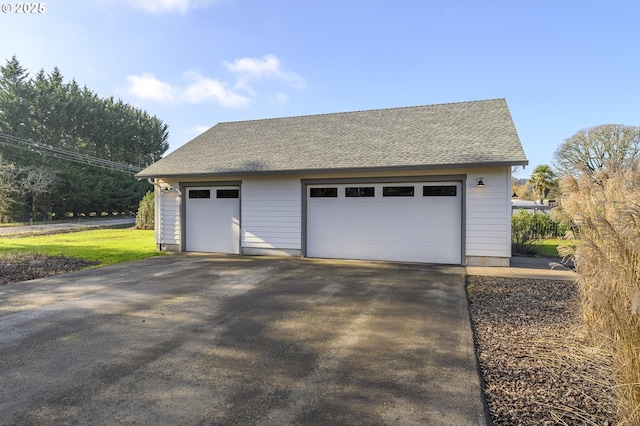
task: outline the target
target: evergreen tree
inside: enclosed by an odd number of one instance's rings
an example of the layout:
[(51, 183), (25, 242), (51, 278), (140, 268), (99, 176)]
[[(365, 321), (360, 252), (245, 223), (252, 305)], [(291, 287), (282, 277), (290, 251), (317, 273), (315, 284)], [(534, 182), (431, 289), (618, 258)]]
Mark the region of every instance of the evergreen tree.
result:
[[(76, 81), (66, 82), (60, 70), (56, 66), (50, 74), (41, 69), (32, 79), (14, 55), (0, 70), (0, 132), (50, 146), (122, 163), (143, 166), (156, 162), (168, 149), (168, 126), (156, 117), (112, 97), (103, 99), (86, 87), (80, 87)], [(140, 200), (149, 187), (147, 182), (138, 182), (126, 175), (59, 160), (53, 157), (16, 149), (2, 148), (5, 158), (23, 170), (31, 170), (32, 178), (36, 170), (44, 177), (43, 167), (47, 169), (54, 185), (46, 190), (46, 196), (24, 189), (19, 200), (24, 211), (13, 213), (15, 217), (31, 217), (51, 215), (62, 216), (70, 214), (135, 211)]]
[(19, 63), (14, 55), (11, 60), (8, 60), (6, 66), (0, 68), (0, 132), (10, 134), (18, 137), (31, 138), (31, 129), (29, 121), (30, 113), (30, 105), (33, 97), (31, 91), (31, 86), (28, 73)]

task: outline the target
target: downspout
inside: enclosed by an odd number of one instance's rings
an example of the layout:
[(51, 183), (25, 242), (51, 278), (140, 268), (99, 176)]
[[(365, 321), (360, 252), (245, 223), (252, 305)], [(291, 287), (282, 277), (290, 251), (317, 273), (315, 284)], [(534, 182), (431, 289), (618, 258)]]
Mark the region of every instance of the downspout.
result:
[[(157, 245), (157, 250), (161, 252), (163, 251), (162, 236), (161, 224), (160, 215), (160, 201), (159, 196), (154, 196), (154, 211), (155, 209), (154, 218), (154, 237), (156, 241)], [(147, 178), (148, 183), (157, 188), (159, 193), (163, 190), (160, 184), (155, 182), (155, 179), (151, 178)]]

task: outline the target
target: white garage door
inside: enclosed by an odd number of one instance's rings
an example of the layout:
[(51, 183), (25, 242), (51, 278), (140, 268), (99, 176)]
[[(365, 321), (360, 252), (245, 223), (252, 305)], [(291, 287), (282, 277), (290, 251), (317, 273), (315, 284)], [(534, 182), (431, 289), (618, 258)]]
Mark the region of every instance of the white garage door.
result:
[(214, 252), (227, 253), (239, 253), (240, 237), (240, 227), (239, 216), (240, 212), (239, 187), (224, 186), (220, 187), (190, 187), (186, 189), (185, 220), (185, 237), (186, 251)]
[(307, 257), (313, 257), (424, 262), (452, 264), (461, 264), (462, 221), (461, 182), (416, 182), (414, 183), (328, 184), (307, 186)]

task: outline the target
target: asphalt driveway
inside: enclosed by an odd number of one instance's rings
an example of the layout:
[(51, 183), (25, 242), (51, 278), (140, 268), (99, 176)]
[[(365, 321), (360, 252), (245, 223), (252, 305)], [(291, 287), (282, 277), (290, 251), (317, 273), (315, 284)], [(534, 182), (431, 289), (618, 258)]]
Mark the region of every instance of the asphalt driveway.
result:
[(464, 268), (413, 264), (205, 255), (174, 255), (0, 287), (0, 425), (76, 424), (81, 425), (133, 424), (146, 425), (255, 425), (322, 424), (483, 425), (485, 421), (464, 289)]

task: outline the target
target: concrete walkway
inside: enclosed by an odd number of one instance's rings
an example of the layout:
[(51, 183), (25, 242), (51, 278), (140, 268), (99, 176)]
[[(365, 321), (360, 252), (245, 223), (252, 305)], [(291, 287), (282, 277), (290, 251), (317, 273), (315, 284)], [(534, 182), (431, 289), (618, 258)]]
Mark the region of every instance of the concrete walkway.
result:
[(546, 258), (512, 257), (510, 267), (488, 267), (466, 266), (467, 275), (478, 276), (489, 276), (534, 279), (557, 280), (571, 280), (573, 281), (577, 279), (577, 274), (572, 270), (560, 264), (560, 259)]

